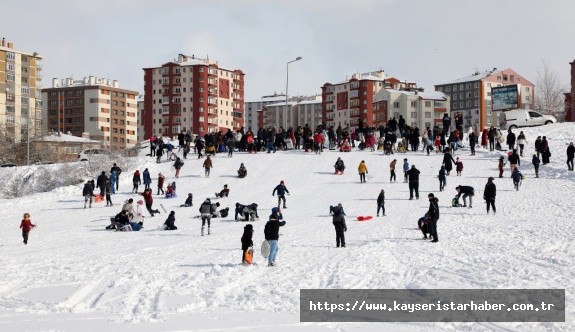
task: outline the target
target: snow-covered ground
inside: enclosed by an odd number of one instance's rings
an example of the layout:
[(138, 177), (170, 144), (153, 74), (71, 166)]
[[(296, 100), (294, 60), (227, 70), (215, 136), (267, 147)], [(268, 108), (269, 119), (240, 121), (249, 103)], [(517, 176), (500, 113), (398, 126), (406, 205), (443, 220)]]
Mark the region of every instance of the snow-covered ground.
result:
[[(231, 158), (219, 153), (214, 159), (214, 168), (210, 178), (204, 178), (202, 162), (193, 156), (187, 160), (177, 181), (179, 198), (169, 200), (156, 195), (154, 206), (176, 211), (177, 232), (157, 230), (167, 217), (165, 213), (147, 219), (141, 232), (115, 232), (103, 230), (127, 198), (138, 197), (130, 192), (132, 170), (125, 170), (121, 177), (120, 193), (113, 196), (114, 208), (98, 202), (92, 209), (83, 209), (82, 186), (70, 186), (14, 199), (0, 199), (0, 234), (0, 330), (117, 331), (218, 330), (285, 331), (370, 331), (459, 330), (536, 331), (575, 330), (574, 314), (575, 256), (572, 195), (575, 189), (575, 173), (567, 171), (565, 150), (575, 133), (574, 124), (557, 124), (524, 130), (529, 143), (520, 170), (527, 176), (518, 192), (514, 190), (507, 166), (504, 179), (497, 179), (498, 154), (479, 149), (473, 158), (466, 149), (455, 154), (464, 161), (463, 177), (449, 176), (445, 192), (439, 192), (437, 176), (442, 157), (433, 153), (430, 157), (421, 152), (383, 156), (381, 152), (355, 151), (346, 154), (327, 150), (321, 155), (299, 151), (253, 154), (237, 153)], [(351, 289), (368, 288), (471, 288), (566, 288), (566, 323), (299, 323), (299, 290), (303, 288)], [(292, 195), (287, 197), (287, 209), (283, 210), (287, 225), (282, 228), (276, 267), (269, 267), (259, 253), (265, 221), (278, 200), (270, 194), (282, 179)], [(259, 204), (260, 221), (254, 222), (255, 266), (240, 265), (240, 239), (245, 223), (233, 221), (235, 202)], [(439, 243), (432, 244), (422, 240), (416, 221), (428, 208), (427, 195), (430, 191), (439, 197), (441, 217), (438, 223)], [(398, 170), (398, 183), (389, 183), (389, 162), (396, 157), (399, 170), (404, 156), (421, 171), (420, 188), (421, 200), (409, 200), (408, 188)], [(227, 218), (212, 220), (212, 235), (200, 237), (201, 220), (194, 218), (202, 201), (209, 196), (232, 210)], [(548, 135), (552, 155), (550, 165), (540, 167), (540, 179), (536, 179), (530, 162), (536, 135)], [(346, 249), (335, 248), (335, 235), (328, 206), (342, 202), (347, 214)], [(450, 208), (457, 184), (475, 186), (476, 194), (473, 208)], [(496, 176), (497, 193), (497, 215), (486, 215), (482, 194), (488, 176)], [(172, 163), (155, 164), (151, 158), (140, 157), (140, 173), (146, 166), (152, 172), (154, 192), (158, 172), (163, 172), (169, 181), (174, 180)], [(31, 232), (28, 246), (23, 244), (18, 227), (24, 212), (29, 212), (37, 228)], [(386, 217), (375, 217), (377, 196), (382, 188), (386, 193)], [(361, 185), (355, 168), (364, 159), (369, 170), (367, 183)], [(338, 157), (342, 157), (348, 168), (344, 176), (334, 176), (332, 166)], [(225, 183), (230, 187), (230, 198), (214, 199), (214, 192), (221, 190)], [(242, 161), (248, 168), (248, 178), (237, 179), (236, 171)], [(194, 208), (180, 208), (189, 192), (194, 193)], [(363, 222), (354, 220), (360, 215), (373, 215), (374, 219)], [(102, 170), (109, 171), (111, 165), (103, 165)]]

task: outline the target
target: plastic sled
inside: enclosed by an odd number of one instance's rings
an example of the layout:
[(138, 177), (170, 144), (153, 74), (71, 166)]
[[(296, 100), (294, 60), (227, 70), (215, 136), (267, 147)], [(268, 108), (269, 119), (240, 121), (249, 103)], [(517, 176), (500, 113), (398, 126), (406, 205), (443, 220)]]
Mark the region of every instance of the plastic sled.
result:
[(251, 248), (247, 250), (245, 254), (244, 259), (247, 263), (248, 264), (252, 264), (253, 254), (253, 248), (252, 250)]
[(95, 195), (94, 198), (96, 200), (93, 200), (97, 203), (102, 202), (104, 201), (104, 197), (100, 195)]
[(367, 221), (372, 219), (372, 216), (358, 216), (357, 219), (359, 221)]
[(342, 175), (343, 173), (343, 171), (339, 170), (338, 170), (334, 173), (337, 175)]

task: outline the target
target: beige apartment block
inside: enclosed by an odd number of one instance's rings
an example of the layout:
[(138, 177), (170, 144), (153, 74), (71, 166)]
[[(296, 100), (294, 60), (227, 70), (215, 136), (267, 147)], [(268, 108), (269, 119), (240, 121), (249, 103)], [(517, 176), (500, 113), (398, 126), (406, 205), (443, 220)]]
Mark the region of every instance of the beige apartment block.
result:
[(78, 80), (68, 78), (60, 80), (53, 79), (51, 88), (44, 89), (42, 94), (45, 101), (43, 108), (43, 121), (45, 130), (49, 132), (61, 132), (80, 137), (85, 132), (89, 133), (89, 139), (101, 141), (105, 149), (122, 149), (134, 146), (137, 142), (138, 119), (137, 114), (137, 103), (138, 91), (120, 89), (118, 81), (91, 76)]
[(42, 114), (41, 116), (42, 103), (40, 82), (42, 78), (40, 61), (44, 58), (36, 53), (28, 53), (20, 51), (14, 49), (13, 44), (3, 38), (0, 42), (0, 137), (10, 142), (17, 143), (26, 141), (29, 133), (31, 139), (40, 135)]

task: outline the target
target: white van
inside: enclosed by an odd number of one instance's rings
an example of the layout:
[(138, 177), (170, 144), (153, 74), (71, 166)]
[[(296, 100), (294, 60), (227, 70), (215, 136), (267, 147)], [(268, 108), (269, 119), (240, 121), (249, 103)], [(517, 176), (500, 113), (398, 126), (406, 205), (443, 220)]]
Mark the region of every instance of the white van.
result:
[(87, 149), (80, 152), (77, 157), (77, 161), (82, 161), (101, 160), (108, 159), (112, 156), (108, 150), (100, 149)]
[(538, 112), (532, 110), (526, 109), (516, 109), (509, 111), (500, 111), (500, 129), (504, 130), (509, 129), (514, 129), (519, 127), (523, 127), (545, 125), (558, 122), (554, 116), (544, 115)]

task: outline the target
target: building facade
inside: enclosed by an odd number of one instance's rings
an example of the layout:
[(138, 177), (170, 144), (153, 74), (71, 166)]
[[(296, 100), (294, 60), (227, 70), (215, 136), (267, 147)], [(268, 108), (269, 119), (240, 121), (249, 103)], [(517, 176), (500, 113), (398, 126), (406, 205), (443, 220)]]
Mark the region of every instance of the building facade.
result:
[(3, 38), (0, 42), (0, 136), (13, 143), (18, 143), (27, 141), (29, 131), (31, 138), (39, 136), (42, 128), (42, 118), (41, 73), (42, 67), (39, 62), (44, 58), (36, 53), (27, 53), (13, 49), (13, 44)]
[(273, 126), (286, 129), (308, 125), (314, 128), (321, 124), (322, 124), (322, 101), (320, 96), (302, 96), (300, 97), (290, 97), (290, 101), (287, 102), (287, 109), (285, 101), (266, 105), (262, 110), (262, 127)]
[(382, 115), (382, 110), (378, 109), (374, 111), (374, 98), (379, 91), (386, 88), (391, 89), (413, 88), (417, 85), (413, 82), (401, 81), (392, 77), (387, 77), (384, 71), (380, 71), (365, 73), (355, 73), (351, 78), (339, 83), (325, 83), (322, 88), (322, 101), (323, 119), (327, 126), (355, 126), (361, 121), (365, 127), (379, 126), (387, 121)]
[(449, 97), (451, 104), (451, 112), (452, 118), (455, 113), (462, 113), (464, 121), (464, 127), (472, 127), (477, 133), (486, 128), (499, 125), (498, 117), (500, 111), (492, 111), (491, 88), (509, 85), (518, 85), (518, 108), (531, 109), (534, 107), (534, 93), (535, 85), (511, 69), (501, 70), (494, 69), (483, 73), (477, 72), (470, 76), (465, 77), (452, 81), (435, 85), (436, 90), (444, 93)]
[(244, 126), (244, 74), (240, 69), (232, 70), (225, 69), (207, 59), (201, 59), (180, 54), (176, 61), (166, 63), (159, 67), (144, 68), (145, 92), (144, 107), (142, 115), (143, 139), (149, 139), (152, 135), (165, 136), (175, 136), (182, 131), (190, 131), (194, 134), (204, 135), (208, 132), (226, 131), (230, 129), (239, 129)]
[(143, 114), (145, 102), (143, 101), (145, 100), (144, 95), (139, 95), (137, 101), (137, 108), (138, 112), (137, 114), (138, 118), (137, 123), (138, 121), (138, 125), (137, 136), (138, 142), (144, 141), (144, 128), (142, 124), (143, 122), (142, 116)]
[(120, 89), (117, 81), (90, 76), (77, 81), (70, 78), (60, 80), (53, 79), (51, 88), (44, 89), (42, 93), (44, 101), (43, 108), (43, 117), (44, 129), (48, 132), (61, 132), (80, 137), (85, 132), (89, 133), (89, 139), (101, 141), (105, 148), (116, 149), (122, 149), (135, 145), (137, 141), (137, 101), (138, 91)]
[(374, 105), (374, 109), (381, 110), (385, 117), (399, 119), (400, 114), (405, 120), (406, 125), (411, 127), (421, 129), (432, 128), (437, 124), (442, 123), (443, 114), (450, 112), (449, 98), (444, 93), (438, 92), (424, 93), (423, 89), (399, 90), (383, 89), (378, 92)]
[(575, 122), (575, 60), (572, 62), (570, 62), (571, 70), (571, 88), (570, 92), (565, 93), (565, 122)]
[(264, 107), (271, 104), (274, 104), (283, 102), (285, 106), (286, 99), (285, 94), (279, 94), (275, 93), (272, 95), (264, 96), (259, 99), (251, 101), (245, 103), (245, 113), (244, 126), (246, 130), (251, 130), (255, 132), (265, 124), (258, 119), (263, 119), (263, 114), (261, 114)]

